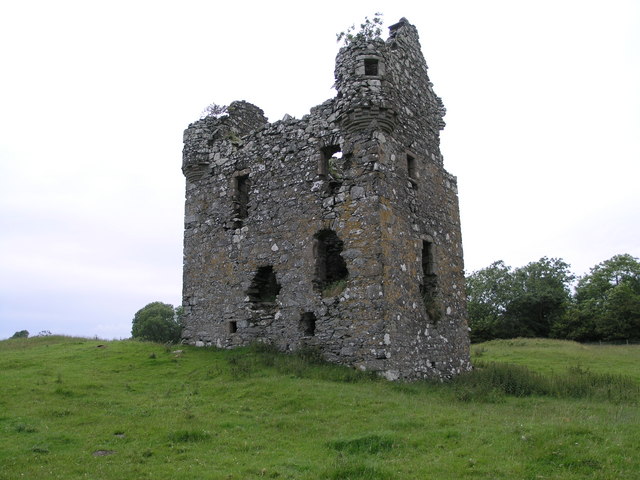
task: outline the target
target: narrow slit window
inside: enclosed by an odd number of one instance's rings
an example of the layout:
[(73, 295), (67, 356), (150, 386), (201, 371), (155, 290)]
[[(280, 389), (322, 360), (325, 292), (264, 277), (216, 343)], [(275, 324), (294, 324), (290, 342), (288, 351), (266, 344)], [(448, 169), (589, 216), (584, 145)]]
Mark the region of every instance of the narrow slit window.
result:
[(411, 154), (407, 154), (406, 158), (407, 166), (407, 174), (412, 187), (416, 189), (417, 183), (417, 176), (416, 159)]
[(434, 256), (434, 250), (433, 243), (427, 240), (423, 240), (422, 245), (422, 268), (424, 276), (431, 275), (435, 275)]
[(364, 63), (365, 75), (370, 76), (374, 76), (378, 75), (379, 68), (378, 70), (379, 63), (378, 59), (369, 58), (364, 60)]
[(416, 179), (416, 165), (415, 158), (407, 153), (407, 168), (408, 174), (410, 179)]
[(228, 331), (231, 335), (232, 334), (237, 332), (237, 322), (235, 321), (229, 321), (228, 324)]
[(428, 317), (431, 321), (436, 322), (442, 317), (442, 308), (438, 299), (437, 279), (435, 263), (435, 257), (434, 246), (432, 242), (428, 240), (423, 240), (422, 245), (422, 264), (423, 282), (420, 286), (420, 291)]
[(236, 218), (243, 219), (248, 217), (249, 189), (249, 175), (236, 176)]

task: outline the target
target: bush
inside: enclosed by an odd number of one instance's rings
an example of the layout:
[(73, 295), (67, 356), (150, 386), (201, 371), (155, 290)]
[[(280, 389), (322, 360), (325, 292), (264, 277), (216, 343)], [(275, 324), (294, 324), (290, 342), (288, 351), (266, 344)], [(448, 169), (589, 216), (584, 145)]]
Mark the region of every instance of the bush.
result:
[(219, 118), (228, 114), (228, 105), (219, 105), (215, 103), (212, 103), (206, 107), (203, 111), (201, 115), (201, 119), (208, 118), (206, 117)]
[(136, 339), (165, 343), (177, 343), (181, 340), (182, 326), (180, 316), (181, 308), (175, 309), (172, 305), (159, 302), (153, 302), (140, 309), (135, 315), (132, 324), (132, 337)]
[(23, 330), (15, 332), (11, 338), (13, 339), (20, 338), (28, 338), (29, 336), (29, 332), (26, 330)]

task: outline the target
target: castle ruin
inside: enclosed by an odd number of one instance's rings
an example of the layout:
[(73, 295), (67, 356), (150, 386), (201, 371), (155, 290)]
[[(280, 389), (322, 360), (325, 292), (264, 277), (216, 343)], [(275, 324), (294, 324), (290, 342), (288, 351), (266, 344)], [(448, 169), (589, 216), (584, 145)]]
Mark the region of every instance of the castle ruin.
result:
[(287, 352), (307, 346), (317, 348), (326, 360), (376, 372), (390, 379), (449, 378), (470, 369), (461, 237), (456, 178), (445, 171), (438, 143), (445, 109), (431, 87), (416, 28), (404, 18), (391, 27), (388, 40), (357, 38), (338, 51), (335, 70), (336, 97), (315, 107), (301, 119), (288, 118), (270, 124), (258, 107), (244, 101), (232, 102), (225, 116), (208, 116), (190, 125), (184, 133), (183, 170), (186, 180), (183, 305), (185, 313), (184, 340), (193, 345), (232, 348), (258, 341), (270, 343)]

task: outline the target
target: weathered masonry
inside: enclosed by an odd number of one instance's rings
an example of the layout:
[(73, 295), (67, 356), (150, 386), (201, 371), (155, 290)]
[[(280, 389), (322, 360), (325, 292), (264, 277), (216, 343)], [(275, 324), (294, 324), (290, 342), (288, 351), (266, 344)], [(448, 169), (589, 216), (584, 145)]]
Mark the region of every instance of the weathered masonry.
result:
[(338, 52), (335, 71), (337, 96), (316, 107), (301, 119), (289, 118), (269, 124), (261, 109), (244, 101), (231, 103), (226, 116), (204, 118), (190, 125), (184, 133), (183, 171), (186, 177), (183, 302), (186, 325), (183, 336), (190, 344), (231, 348), (257, 341), (272, 343), (285, 352), (308, 346), (319, 348), (327, 360), (377, 372), (390, 379), (447, 378), (470, 369), (461, 240), (456, 179), (444, 170), (438, 135), (443, 126), (444, 106), (431, 87), (416, 28), (403, 18), (390, 28), (389, 39), (353, 41)]

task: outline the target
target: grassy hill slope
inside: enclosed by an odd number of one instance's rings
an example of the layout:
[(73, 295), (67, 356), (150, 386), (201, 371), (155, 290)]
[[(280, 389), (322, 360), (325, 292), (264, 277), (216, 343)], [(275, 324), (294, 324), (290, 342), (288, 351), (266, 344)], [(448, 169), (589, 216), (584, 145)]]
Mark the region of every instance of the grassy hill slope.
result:
[[(483, 366), (468, 377), (449, 384), (422, 382), (411, 384), (391, 383), (344, 368), (320, 364), (311, 352), (298, 356), (283, 356), (263, 347), (229, 351), (183, 347), (169, 349), (156, 344), (127, 341), (105, 342), (61, 336), (0, 341), (0, 479), (192, 479), (463, 479), (467, 478), (564, 479), (636, 478), (640, 476), (638, 391), (640, 346), (616, 347), (582, 355), (576, 343), (534, 340), (488, 343), (474, 348)], [(532, 371), (490, 362), (504, 360), (532, 366)], [(582, 380), (569, 390), (548, 385), (571, 385), (574, 378)], [(546, 390), (535, 390), (542, 381)]]

